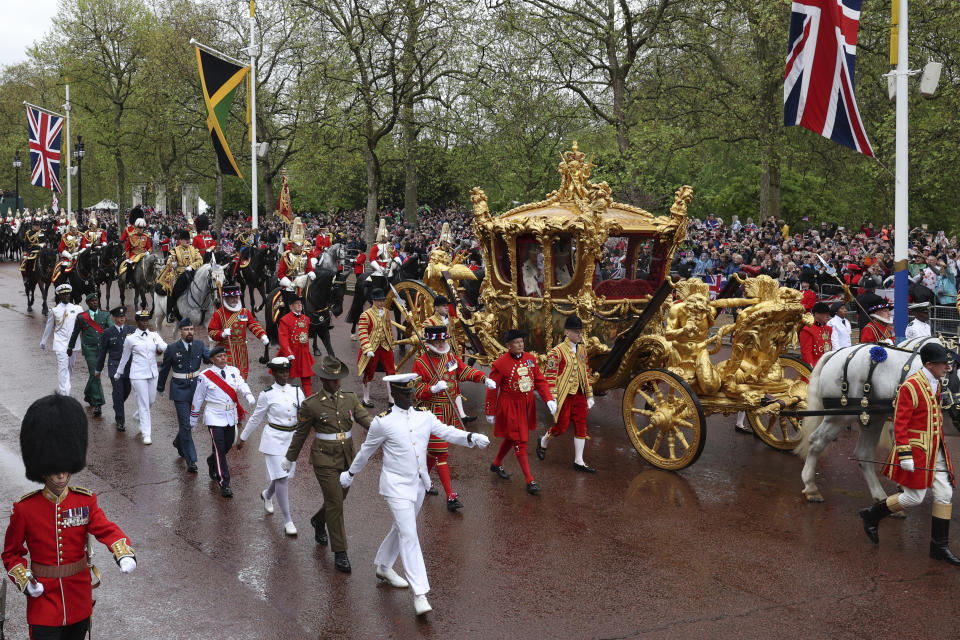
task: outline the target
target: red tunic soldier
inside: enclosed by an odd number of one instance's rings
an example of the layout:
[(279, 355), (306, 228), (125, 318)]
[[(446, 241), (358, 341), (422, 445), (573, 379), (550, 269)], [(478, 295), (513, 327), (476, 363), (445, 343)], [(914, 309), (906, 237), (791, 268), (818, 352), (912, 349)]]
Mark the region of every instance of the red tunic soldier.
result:
[(300, 378), (303, 392), (308, 397), (312, 392), (312, 380), (314, 359), (309, 349), (309, 337), (310, 319), (303, 311), (303, 300), (299, 295), (295, 295), (290, 300), (289, 304), (290, 312), (283, 316), (278, 323), (278, 335), (279, 349), (277, 355), (288, 358), (291, 366), (289, 373), (289, 378)]
[(197, 234), (193, 237), (192, 244), (202, 254), (204, 263), (208, 263), (210, 259), (217, 247), (217, 243), (209, 231), (209, 220), (205, 214), (200, 214), (196, 220), (196, 225)]
[(895, 405), (894, 430), (895, 444), (883, 473), (901, 486), (901, 492), (860, 511), (865, 533), (875, 543), (879, 543), (878, 524), (881, 519), (891, 514), (922, 503), (928, 488), (932, 489), (933, 498), (930, 557), (960, 567), (960, 560), (948, 547), (954, 480), (954, 470), (943, 440), (943, 416), (940, 400), (940, 382), (950, 369), (950, 354), (936, 341), (921, 346), (920, 355), (923, 367), (904, 381), (898, 392)]
[(105, 516), (92, 492), (84, 488), (68, 485), (70, 475), (85, 468), (87, 437), (87, 420), (84, 410), (78, 401), (68, 396), (50, 395), (35, 401), (24, 415), (20, 437), (22, 455), (28, 480), (45, 483), (45, 488), (27, 494), (14, 504), (6, 532), (2, 556), (5, 569), (18, 588), (27, 595), (27, 617), (31, 638), (59, 638), (82, 639), (89, 629), (93, 603), (91, 574), (99, 581), (99, 573), (91, 563), (86, 546), (89, 534), (108, 546), (122, 571), (129, 574), (136, 566), (135, 555), (124, 532)]
[[(451, 351), (448, 341), (449, 336), (444, 326), (424, 326), (424, 338), (427, 351), (418, 358), (413, 367), (413, 372), (420, 376), (415, 393), (416, 398), (427, 406), (442, 423), (460, 427), (461, 421), (456, 418), (459, 412), (451, 401), (460, 395), (460, 382), (486, 383), (489, 389), (496, 389), (496, 383), (486, 377), (483, 372), (467, 365)], [(448, 442), (431, 434), (427, 451), (427, 466), (428, 474), (435, 466), (446, 494), (448, 511), (456, 511), (462, 507), (458, 494), (452, 490), (448, 462)], [(431, 487), (432, 493), (437, 491)]]
[[(361, 377), (363, 398), (361, 404), (369, 409), (372, 405), (369, 394), (369, 384), (373, 379), (379, 365), (388, 376), (396, 373), (392, 349), (394, 345), (392, 331), (393, 322), (385, 307), (385, 292), (381, 289), (374, 289), (371, 293), (372, 307), (364, 311), (358, 321), (358, 334), (360, 345), (358, 356), (358, 373)], [(388, 385), (388, 401), (393, 404), (393, 397)]]
[(589, 369), (586, 358), (586, 350), (582, 343), (582, 322), (578, 316), (569, 316), (564, 323), (565, 340), (548, 352), (545, 376), (558, 406), (555, 425), (537, 441), (536, 453), (539, 459), (544, 461), (548, 442), (552, 438), (563, 434), (572, 421), (574, 425), (574, 468), (580, 472), (595, 473), (595, 469), (584, 462), (583, 455), (587, 437), (586, 420), (588, 409), (592, 408), (594, 401)]
[(861, 329), (860, 336), (860, 343), (883, 343), (893, 345), (895, 336), (892, 324), (891, 311), (892, 305), (888, 302), (884, 302), (868, 309), (871, 320)]
[(223, 305), (215, 311), (208, 326), (208, 335), (221, 346), (225, 348), (228, 358), (227, 363), (239, 369), (245, 380), (249, 373), (249, 362), (246, 341), (246, 334), (247, 328), (266, 345), (270, 343), (265, 331), (256, 319), (253, 313), (240, 304), (240, 287), (236, 285), (228, 285), (223, 287)]
[(798, 336), (802, 360), (813, 369), (825, 352), (831, 349), (832, 328), (826, 325), (830, 318), (830, 308), (825, 302), (817, 302), (812, 309), (814, 324), (802, 327)]
[(536, 495), (541, 489), (530, 473), (527, 457), (528, 432), (536, 430), (536, 410), (533, 392), (538, 392), (552, 414), (557, 414), (557, 405), (552, 396), (547, 382), (537, 366), (533, 355), (523, 350), (525, 333), (517, 330), (509, 330), (503, 339), (508, 352), (492, 363), (490, 377), (498, 387), (487, 391), (485, 405), (488, 422), (495, 423), (495, 436), (504, 439), (490, 468), (502, 479), (510, 478), (501, 465), (508, 451), (513, 448), (526, 480), (528, 493)]

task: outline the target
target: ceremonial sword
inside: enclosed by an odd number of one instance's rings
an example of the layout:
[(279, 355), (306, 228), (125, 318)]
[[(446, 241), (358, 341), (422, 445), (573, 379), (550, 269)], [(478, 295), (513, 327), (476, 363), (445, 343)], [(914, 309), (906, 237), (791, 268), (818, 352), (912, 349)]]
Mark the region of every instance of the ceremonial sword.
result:
[[(429, 353), (424, 341), (407, 311), (403, 301), (393, 284), (387, 279), (388, 284), (395, 297), (394, 301), (406, 319), (410, 321), (411, 328), (419, 343), (422, 350), (427, 356), (428, 368), (442, 380), (440, 373), (429, 364)], [(454, 415), (461, 430), (467, 431), (448, 389), (444, 388), (443, 391), (445, 397), (450, 404)]]
[[(903, 467), (898, 463), (893, 463), (886, 461), (879, 461), (875, 460), (861, 459), (853, 457), (848, 457), (848, 460), (856, 461), (860, 462), (880, 464), (899, 467)], [(916, 467), (913, 471), (927, 471), (942, 472), (946, 473), (949, 471), (946, 469), (924, 468)]]

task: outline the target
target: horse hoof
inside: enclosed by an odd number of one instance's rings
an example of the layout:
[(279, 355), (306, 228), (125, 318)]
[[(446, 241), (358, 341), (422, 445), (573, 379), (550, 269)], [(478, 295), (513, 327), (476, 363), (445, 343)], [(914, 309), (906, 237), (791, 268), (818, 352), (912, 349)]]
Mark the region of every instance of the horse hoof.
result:
[(815, 490), (810, 492), (804, 491), (803, 494), (806, 498), (808, 502), (815, 503), (821, 503), (825, 501), (822, 495), (818, 490)]

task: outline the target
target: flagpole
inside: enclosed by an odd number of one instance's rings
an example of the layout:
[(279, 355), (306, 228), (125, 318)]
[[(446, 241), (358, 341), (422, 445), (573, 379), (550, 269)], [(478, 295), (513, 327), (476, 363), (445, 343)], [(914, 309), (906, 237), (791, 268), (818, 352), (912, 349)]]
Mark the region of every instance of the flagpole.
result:
[(249, 47), (250, 61), (250, 72), (249, 76), (250, 90), (250, 113), (251, 127), (250, 131), (251, 143), (251, 221), (253, 230), (258, 228), (258, 188), (257, 165), (257, 133), (256, 110), (256, 64), (255, 35), (254, 0), (250, 0), (249, 26), (250, 32), (250, 43)]
[(894, 249), (895, 271), (895, 283), (894, 288), (895, 302), (894, 317), (896, 338), (899, 343), (904, 337), (907, 323), (908, 293), (908, 248), (909, 226), (908, 195), (908, 84), (908, 0), (899, 0), (896, 77), (896, 146), (895, 181), (895, 245)]
[(71, 171), (70, 134), (70, 114), (71, 108), (70, 103), (69, 80), (66, 76), (66, 91), (65, 95), (66, 101), (63, 106), (66, 114), (66, 144), (63, 145), (66, 149), (67, 186), (67, 211), (68, 221), (72, 213), (72, 180)]

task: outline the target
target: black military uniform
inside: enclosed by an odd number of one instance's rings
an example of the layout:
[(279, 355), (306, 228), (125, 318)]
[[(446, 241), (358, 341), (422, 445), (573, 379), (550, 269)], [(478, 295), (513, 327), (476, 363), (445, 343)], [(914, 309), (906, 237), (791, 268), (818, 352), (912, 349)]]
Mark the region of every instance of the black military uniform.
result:
[(123, 354), (123, 345), (126, 338), (135, 331), (134, 327), (125, 324), (125, 307), (117, 307), (111, 310), (112, 319), (114, 324), (105, 330), (101, 336), (96, 368), (96, 376), (100, 376), (105, 362), (109, 356), (108, 367), (108, 372), (112, 387), (112, 401), (118, 430), (125, 431), (125, 424), (124, 403), (131, 392), (131, 385), (129, 377), (129, 362), (120, 379), (113, 378), (116, 372)]

